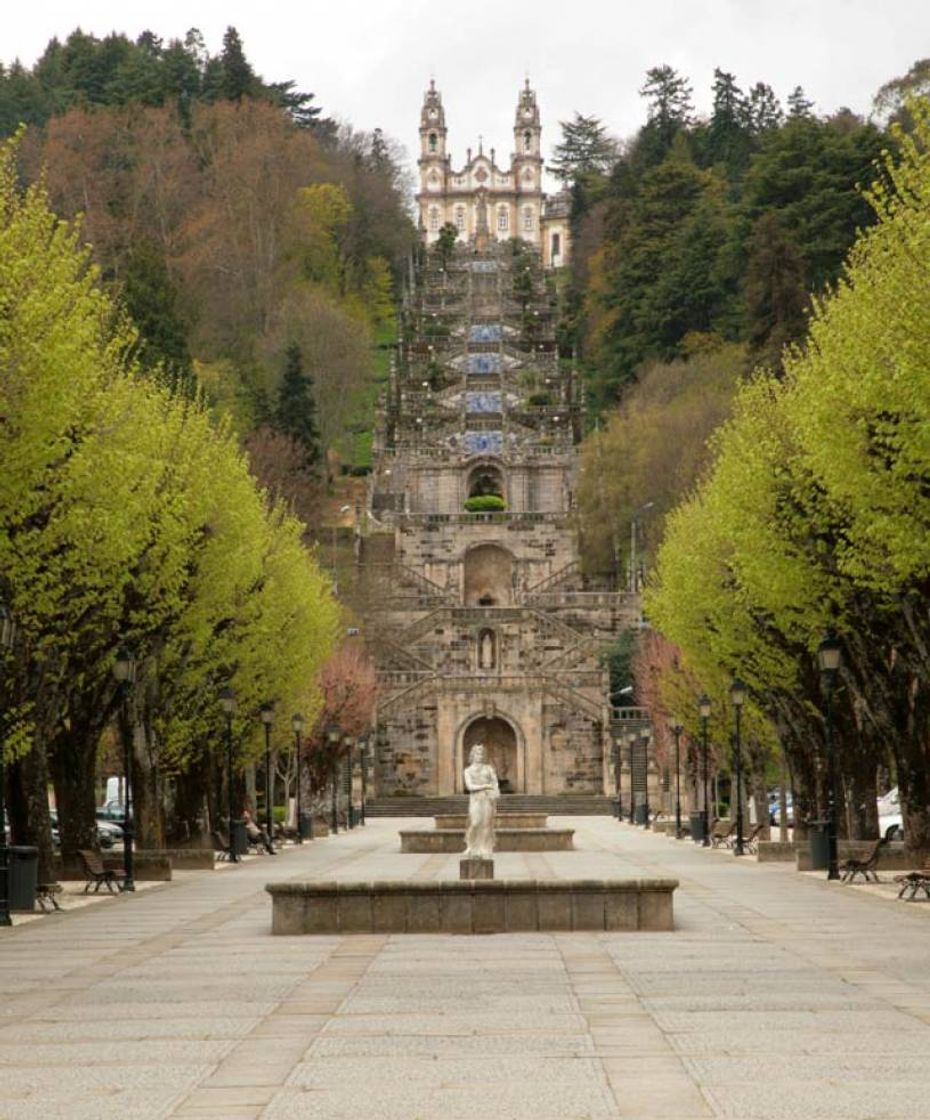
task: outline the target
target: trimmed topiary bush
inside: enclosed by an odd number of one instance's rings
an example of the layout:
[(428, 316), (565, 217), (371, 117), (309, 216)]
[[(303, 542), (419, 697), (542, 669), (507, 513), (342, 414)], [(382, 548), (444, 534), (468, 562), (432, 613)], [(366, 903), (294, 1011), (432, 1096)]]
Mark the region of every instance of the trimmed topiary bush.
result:
[(498, 495), (488, 494), (483, 495), (477, 495), (469, 498), (465, 501), (464, 506), (465, 510), (469, 512), (493, 512), (505, 510), (506, 506), (503, 498)]

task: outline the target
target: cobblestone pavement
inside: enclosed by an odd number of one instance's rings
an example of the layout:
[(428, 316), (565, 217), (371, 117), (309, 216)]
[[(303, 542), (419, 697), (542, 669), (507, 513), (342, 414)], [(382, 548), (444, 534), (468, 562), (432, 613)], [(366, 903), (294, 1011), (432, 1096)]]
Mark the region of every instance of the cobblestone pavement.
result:
[(458, 857), (399, 855), (396, 830), (423, 822), (378, 819), (362, 829), (294, 849), (0, 932), (0, 1119), (129, 1120), (136, 1118), (323, 1120), (577, 1120), (728, 1117), (737, 1120), (902, 1120), (930, 1115), (926, 1083), (930, 1036), (930, 907), (797, 874), (790, 866), (742, 861), (600, 818), (552, 819), (576, 830), (576, 852), (497, 856), (497, 877), (610, 877), (658, 873), (678, 877), (676, 932), (661, 934), (532, 934), (479, 937), (373, 936), (271, 938), (269, 879), (456, 877)]

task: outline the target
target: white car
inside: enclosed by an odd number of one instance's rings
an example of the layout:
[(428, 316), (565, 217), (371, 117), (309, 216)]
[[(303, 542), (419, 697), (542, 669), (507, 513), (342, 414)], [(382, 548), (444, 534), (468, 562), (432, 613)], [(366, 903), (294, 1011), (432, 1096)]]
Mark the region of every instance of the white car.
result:
[(903, 836), (903, 818), (899, 795), (898, 787), (896, 786), (878, 799), (879, 831), (881, 836), (887, 836), (889, 829), (894, 828), (893, 838), (900, 840)]

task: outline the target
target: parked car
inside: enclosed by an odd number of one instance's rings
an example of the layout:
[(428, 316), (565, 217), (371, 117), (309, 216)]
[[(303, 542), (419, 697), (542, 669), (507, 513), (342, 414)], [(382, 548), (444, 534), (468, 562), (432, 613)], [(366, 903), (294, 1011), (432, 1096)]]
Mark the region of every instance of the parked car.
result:
[[(125, 811), (123, 803), (117, 799), (111, 799), (104, 802), (102, 806), (98, 807), (95, 814), (98, 820), (103, 821), (110, 821), (120, 826), (125, 818)], [(130, 819), (133, 813), (130, 810)]]
[[(110, 822), (97, 820), (97, 842), (100, 848), (109, 849), (118, 843), (122, 843), (123, 837), (122, 829)], [(60, 834), (57, 810), (50, 810), (51, 827), (53, 846), (60, 849)]]
[(891, 839), (903, 840), (903, 816), (901, 807), (898, 787), (896, 786), (878, 799), (877, 804), (878, 810), (880, 835), (887, 836)]

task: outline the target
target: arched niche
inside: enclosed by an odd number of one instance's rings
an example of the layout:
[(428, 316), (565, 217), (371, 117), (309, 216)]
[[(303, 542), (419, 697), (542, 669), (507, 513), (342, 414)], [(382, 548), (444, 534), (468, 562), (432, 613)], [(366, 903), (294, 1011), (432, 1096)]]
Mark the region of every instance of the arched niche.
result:
[(489, 627), (479, 629), (477, 636), (476, 662), (478, 671), (491, 673), (499, 669), (499, 653), (498, 636), (495, 630)]
[(485, 544), (469, 549), (464, 558), (463, 599), (465, 606), (480, 606), (495, 607), (511, 605), (513, 598), (514, 556), (506, 549), (496, 544)]
[[(522, 790), (523, 780), (518, 750), (518, 736), (515, 727), (506, 719), (499, 716), (481, 716), (473, 719), (466, 725), (462, 739), (461, 752), (462, 767), (467, 766), (470, 750), (479, 743), (485, 747), (486, 756), (496, 770), (502, 793)], [(463, 782), (460, 774), (457, 781)]]
[(482, 463), (473, 467), (469, 473), (467, 485), (467, 497), (494, 495), (505, 499), (505, 480), (503, 470), (495, 463)]

